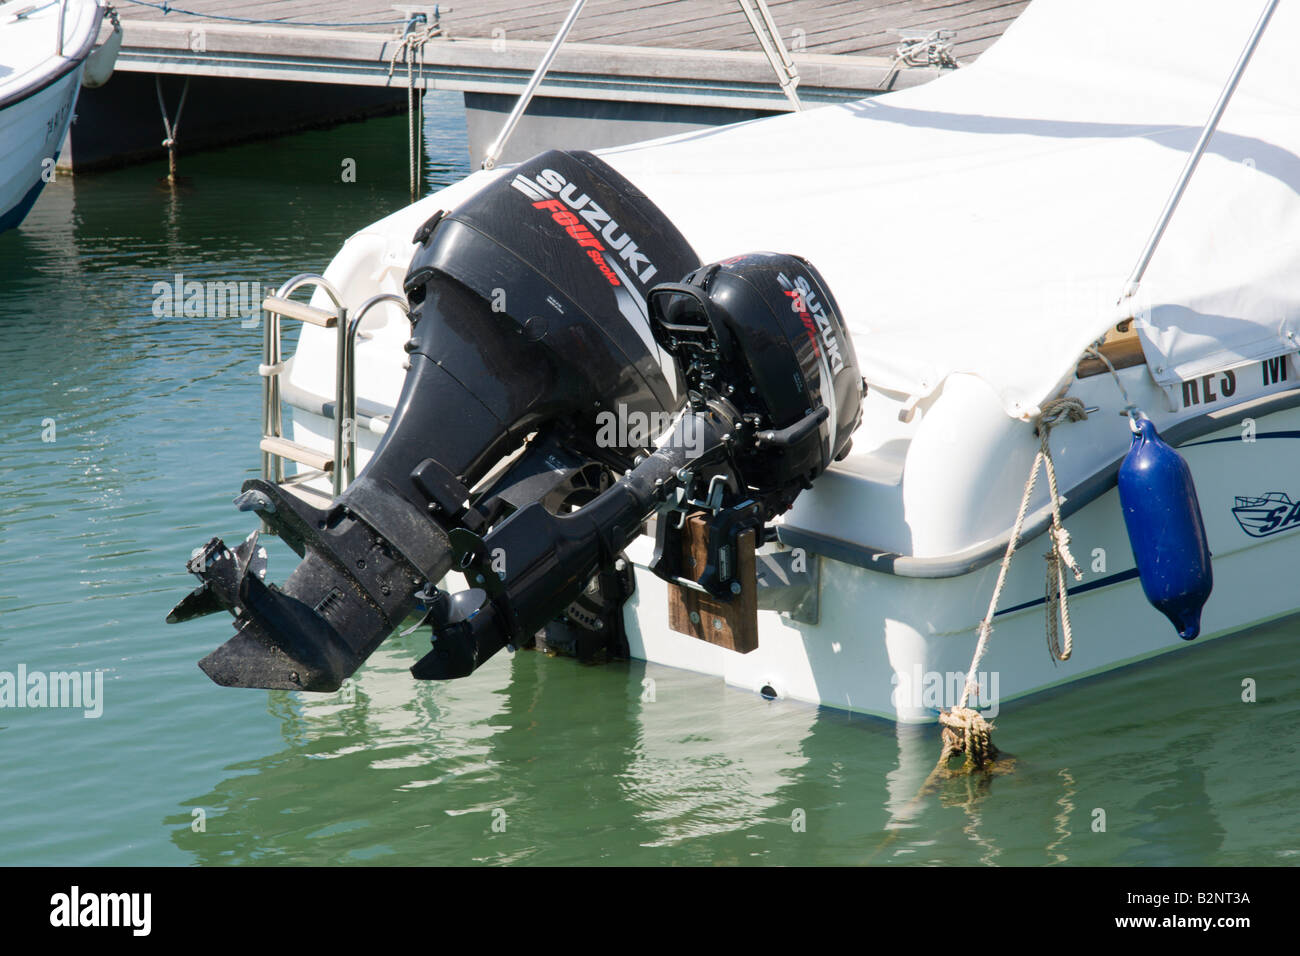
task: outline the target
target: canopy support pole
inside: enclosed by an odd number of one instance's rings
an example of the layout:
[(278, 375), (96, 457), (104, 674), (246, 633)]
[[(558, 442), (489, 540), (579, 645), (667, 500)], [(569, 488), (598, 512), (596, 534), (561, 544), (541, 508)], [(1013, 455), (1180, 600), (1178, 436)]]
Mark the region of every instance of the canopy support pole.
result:
[(481, 165), (482, 169), (489, 170), (494, 169), (500, 160), (506, 144), (550, 67), (587, 0), (575, 0), (541, 61), (536, 68), (496, 138), (488, 148)]
[(1158, 245), (1209, 142), (1216, 130), (1222, 116), (1278, 4), (1278, 0), (1269, 0), (1216, 103), (1212, 112), (1185, 164), (1184, 168), (1125, 286), (1120, 299), (1120, 304), (1134, 296)]

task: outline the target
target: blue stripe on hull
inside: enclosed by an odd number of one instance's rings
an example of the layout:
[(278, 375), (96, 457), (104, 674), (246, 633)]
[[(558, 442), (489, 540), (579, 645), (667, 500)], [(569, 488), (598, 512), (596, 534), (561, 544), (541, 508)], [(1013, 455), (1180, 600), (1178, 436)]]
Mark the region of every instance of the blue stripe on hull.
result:
[[(1070, 596), (1109, 586), (1138, 577), (1138, 571), (1135, 567), (1079, 586), (1066, 588)], [(994, 617), (1046, 604), (1046, 598), (1043, 597), (997, 611)]]
[[(1179, 445), (1180, 448), (1186, 448), (1214, 444), (1244, 441), (1240, 435), (1229, 437), (1189, 442)], [(1253, 436), (1256, 440), (1275, 439), (1295, 439), (1300, 438), (1300, 431), (1277, 431), (1257, 434)]]
[(38, 178), (36, 182), (15, 206), (0, 216), (0, 233), (16, 227), (23, 221), (34, 205), (45, 183), (44, 179)]

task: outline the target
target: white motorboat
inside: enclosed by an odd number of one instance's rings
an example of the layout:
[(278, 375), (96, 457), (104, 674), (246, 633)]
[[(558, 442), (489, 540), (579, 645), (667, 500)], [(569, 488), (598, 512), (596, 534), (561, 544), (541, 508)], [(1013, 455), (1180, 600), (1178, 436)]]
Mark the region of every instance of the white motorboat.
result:
[(93, 52), (105, 11), (95, 0), (9, 0), (0, 6), (0, 232), (19, 226), (32, 207), (44, 185), (53, 179), (59, 154), (73, 117), (87, 59)]
[[(794, 447), (815, 425), (830, 463), (804, 491), (781, 486), (758, 531), (752, 572), (736, 528), (745, 528), (745, 490), (762, 499), (772, 487), (719, 471), (702, 490), (696, 464), (668, 476), (649, 524), (618, 539), (580, 600), (561, 606), (571, 631), (620, 634), (633, 657), (713, 675), (743, 689), (914, 723), (959, 703), (995, 587), (1000, 592), (972, 703), (984, 708), (1192, 645), (1147, 600), (1135, 550), (1162, 546), (1166, 531), (1130, 534), (1115, 479), (1144, 417), (1187, 462), (1214, 569), (1195, 644), (1300, 611), (1290, 574), (1300, 556), (1300, 393), (1296, 335), (1300, 325), (1300, 66), (1292, 54), (1300, 10), (1279, 7), (1243, 72), (1242, 45), (1263, 27), (1256, 4), (1037, 0), (977, 63), (900, 93), (588, 154), (550, 153), (514, 168), (481, 171), (354, 234), (319, 279), (300, 277), (267, 302), (263, 475), (239, 499), (307, 557), (283, 590), (265, 588), (252, 543), (231, 550), (215, 539), (189, 566), (205, 584), (172, 615), (177, 620), (224, 608), (236, 615), (237, 636), (202, 663), (219, 684), (331, 690), (412, 608), (384, 589), (415, 591), (445, 657), (416, 667), (417, 677), (465, 675), (494, 649), (482, 634), (496, 626), (502, 644), (519, 642), (533, 591), (576, 582), (560, 555), (578, 524), (549, 523), (500, 484), (550, 433), (537, 405), (479, 449), (473, 469), (441, 464), (500, 410), (502, 395), (565, 359), (596, 369), (568, 334), (576, 308), (565, 243), (581, 245), (598, 268), (581, 280), (629, 291), (595, 321), (610, 336), (631, 330), (646, 346), (627, 374), (663, 374), (678, 412), (684, 375), (691, 397), (767, 391), (755, 341), (747, 372), (725, 363), (726, 333), (699, 346), (702, 322), (672, 305), (699, 292), (676, 286), (661, 309), (646, 308), (648, 288), (692, 274), (695, 290), (768, 264), (800, 277), (786, 289), (812, 343), (792, 346), (826, 362), (805, 377), (810, 415), (790, 425), (772, 412), (753, 448)], [(1043, 552), (1063, 558), (1046, 479), (1031, 490), (1019, 535), (1016, 516), (1040, 447), (1039, 424), (1047, 431), (1063, 519), (1081, 576), (1066, 579), (1073, 646), (1048, 652), (1044, 619), (1058, 620)], [(600, 491), (621, 469), (596, 480), (572, 427), (530, 474), (567, 475), (565, 506), (585, 515), (576, 475)], [(623, 429), (640, 411), (598, 399), (586, 423)], [(508, 341), (474, 339), (495, 314), (536, 351), (535, 363)], [(280, 317), (305, 322), (295, 354), (286, 363), (279, 352)], [(420, 532), (424, 504), (450, 539), (426, 555)], [(758, 250), (798, 254), (815, 268), (808, 282), (790, 260), (733, 258)], [(428, 383), (440, 374), (484, 405), (454, 404)], [(1154, 223), (1167, 223), (1144, 272), (1132, 270)], [(459, 566), (469, 588), (451, 597), (432, 584)], [(1200, 161), (1175, 207), (1166, 202), (1191, 154)], [(865, 394), (838, 380), (855, 352)], [(592, 198), (622, 178), (626, 208)], [(1193, 565), (1195, 548), (1161, 552), (1161, 561)], [(1148, 495), (1135, 506), (1162, 513), (1180, 503)], [(716, 537), (692, 543), (685, 522), (695, 517)], [(1050, 427), (1040, 416), (1069, 404), (1075, 415)], [(629, 564), (633, 581), (611, 600), (608, 589)], [(286, 297), (315, 283), (311, 307)], [(292, 406), (292, 438), (284, 432), (280, 400)], [(629, 475), (657, 460), (627, 455)], [(299, 476), (284, 478), (283, 460), (302, 462)], [(458, 664), (445, 658), (472, 631)], [(1229, 107), (1207, 129), (1217, 96)], [(860, 399), (860, 425), (841, 427)], [(559, 291), (533, 294), (542, 275)], [(1228, 102), (1226, 76), (1241, 77)]]

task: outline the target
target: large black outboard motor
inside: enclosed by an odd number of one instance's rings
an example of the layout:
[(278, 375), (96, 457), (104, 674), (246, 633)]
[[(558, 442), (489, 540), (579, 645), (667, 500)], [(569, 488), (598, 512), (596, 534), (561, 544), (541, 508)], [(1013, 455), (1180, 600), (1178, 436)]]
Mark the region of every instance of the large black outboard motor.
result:
[[(255, 536), (233, 550), (214, 538), (188, 565), (203, 583), (172, 612), (173, 621), (225, 608), (235, 615), (237, 635), (200, 663), (215, 682), (229, 685), (332, 691), (417, 607), (425, 607), (435, 646), (411, 671), (420, 678), (464, 677), (506, 644), (523, 644), (597, 588), (615, 628), (632, 582), (615, 571), (618, 555), (656, 511), (703, 512), (711, 522), (708, 567), (691, 581), (727, 601), (738, 588), (733, 557), (736, 536), (779, 515), (846, 447), (859, 419), (863, 382), (831, 293), (811, 264), (792, 256), (755, 253), (702, 268), (686, 240), (634, 186), (591, 154), (552, 151), (517, 168), (461, 206), (424, 224), (405, 285), (411, 308), (410, 368), (387, 434), (357, 480), (324, 511), (265, 480), (246, 481), (240, 505), (257, 513), (304, 558), (282, 589), (262, 584)], [(652, 452), (647, 431), (602, 429), (602, 422), (668, 419), (677, 416)], [(661, 576), (682, 578), (664, 546), (673, 522), (659, 520)], [(451, 596), (435, 587), (451, 569), (464, 573), (470, 588)]]
[[(367, 467), (327, 511), (317, 510), (273, 483), (252, 479), (240, 499), (304, 558), (282, 589), (262, 584), (255, 540), (231, 550), (215, 538), (188, 565), (204, 583), (168, 617), (175, 622), (224, 608), (235, 615), (236, 636), (200, 663), (212, 679), (224, 685), (333, 690), (417, 607), (416, 592), (444, 577), (451, 564), (448, 530), (482, 530), (505, 511), (539, 499), (560, 507), (565, 498), (598, 492), (611, 467), (622, 471), (638, 448), (596, 441), (601, 410), (631, 409), (639, 413), (672, 412), (680, 403), (677, 374), (653, 340), (647, 318), (646, 291), (664, 276), (677, 277), (700, 264), (691, 247), (661, 212), (621, 175), (590, 154), (552, 151), (525, 163), (446, 215), (439, 213), (421, 227), (405, 287), (411, 306), (410, 368), (388, 431)], [(518, 450), (536, 432), (524, 453), (486, 489), (473, 490), (502, 458)]]

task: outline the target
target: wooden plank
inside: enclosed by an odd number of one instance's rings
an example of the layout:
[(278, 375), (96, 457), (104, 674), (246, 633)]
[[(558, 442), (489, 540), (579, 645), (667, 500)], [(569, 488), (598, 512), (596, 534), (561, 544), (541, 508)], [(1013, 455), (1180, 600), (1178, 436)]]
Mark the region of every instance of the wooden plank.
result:
[(269, 296), (262, 303), (262, 308), (288, 318), (293, 319), (326, 329), (336, 328), (338, 320), (336, 315), (326, 311), (292, 299)]
[[(555, 60), (552, 77), (566, 74), (611, 77), (638, 77), (671, 80), (705, 80), (723, 82), (754, 82), (768, 89), (773, 86), (771, 67), (759, 51), (690, 51), (651, 47), (621, 47), (610, 45), (576, 44), (563, 47)], [(218, 50), (256, 63), (255, 57), (284, 60), (298, 57), (308, 60), (328, 41), (336, 61), (368, 62), (373, 69), (385, 74), (393, 41), (379, 34), (338, 34), (317, 30), (221, 25), (208, 30), (208, 53)], [(425, 58), (426, 69), (471, 70), (489, 65), (497, 71), (531, 72), (545, 45), (537, 42), (510, 42), (497, 52), (488, 40), (467, 40), (428, 47)], [(795, 57), (806, 74), (805, 82), (814, 85), (819, 81), (849, 89), (868, 89), (860, 83), (885, 70), (889, 63), (858, 58), (808, 54)], [(139, 24), (136, 29), (137, 50), (188, 51), (188, 30), (173, 24)], [(130, 68), (123, 57), (123, 68)]]
[[(542, 95), (569, 98), (741, 108), (787, 108), (750, 24), (734, 0), (590, 0), (542, 86)], [(126, 9), (127, 34), (118, 69), (157, 73), (402, 87), (405, 79), (386, 73), (400, 33), (396, 26), (322, 27), (283, 22), (288, 18), (337, 23), (390, 19), (395, 12), (385, 3), (372, 0), (351, 4), (298, 0), (258, 3), (248, 0), (184, 0), (197, 17), (134, 6)], [(967, 63), (993, 42), (1024, 8), (1028, 0), (769, 0), (772, 15), (799, 69), (802, 97), (808, 102), (838, 101), (867, 93), (915, 86), (938, 75), (928, 67), (891, 71), (900, 37), (891, 28), (922, 34), (938, 28), (956, 29), (952, 52)], [(447, 33), (424, 46), (428, 88), (513, 95), (533, 70), (570, 6), (570, 0), (464, 0), (466, 6), (450, 8), (440, 21)], [(270, 25), (228, 23), (205, 15), (217, 13), (270, 20)], [(205, 30), (205, 52), (192, 51), (191, 33), (197, 26)], [(504, 29), (504, 48), (491, 34)]]
[(333, 456), (315, 450), (283, 438), (271, 437), (263, 437), (259, 444), (260, 450), (307, 466), (312, 469), (324, 472), (332, 472), (334, 465)]
[(120, 16), (125, 20), (147, 20), (173, 23), (228, 22), (217, 20), (218, 16), (231, 16), (272, 22), (290, 19), (326, 22), (350, 22), (384, 20), (400, 20), (401, 16), (391, 4), (368, 2), (343, 4), (319, 3), (311, 0), (228, 0), (224, 3), (214, 0), (184, 0), (180, 5), (186, 10), (201, 14), (195, 17), (174, 9), (167, 13), (154, 7), (130, 5), (119, 10)]
[[(913, 23), (940, 19), (947, 7), (953, 16), (971, 14), (973, 0), (932, 0), (923, 8), (914, 0), (894, 0), (867, 6), (860, 3), (817, 11), (813, 16), (795, 10), (785, 13), (773, 12), (773, 17), (787, 45), (791, 44), (796, 29), (804, 31), (801, 38), (812, 49), (818, 49), (823, 43), (856, 39), (863, 42), (857, 45), (850, 43), (844, 52), (862, 49), (888, 39), (898, 42), (896, 36), (888, 31), (895, 26), (906, 27)], [(692, 47), (706, 45), (721, 49), (758, 45), (752, 29), (737, 5), (675, 29), (671, 38), (673, 45)], [(616, 23), (605, 35), (620, 42), (653, 44), (663, 31), (653, 25), (634, 31), (619, 31)], [(998, 0), (978, 0), (993, 7)], [(1025, 0), (1015, 0), (1022, 8)]]
[[(982, 12), (962, 17), (943, 17), (898, 24), (900, 28), (917, 35), (925, 34), (937, 29), (947, 29), (955, 31), (956, 35), (953, 41), (955, 51), (971, 33), (975, 34), (971, 39), (982, 40), (989, 35), (982, 30), (989, 12)], [(859, 44), (838, 41), (819, 43), (817, 48), (822, 52), (842, 54), (859, 51), (851, 49)], [(862, 51), (873, 55), (888, 55), (894, 52), (899, 42), (898, 35), (892, 35), (888, 41)], [(1002, 29), (996, 31), (996, 36), (1000, 36), (1004, 29), (1013, 21), (1014, 17), (1004, 21)], [(1019, 6), (1018, 2), (1007, 6)], [(997, 37), (988, 37), (990, 42)], [(986, 48), (987, 43), (979, 49)]]
[[(757, 588), (755, 576), (755, 535), (751, 529), (742, 534), (738, 540), (737, 569), (736, 579), (742, 583), (742, 592), (729, 602), (722, 602), (704, 592), (674, 584), (668, 586), (669, 623), (672, 630), (743, 654), (758, 648), (757, 614)], [(687, 519), (682, 536), (683, 566), (703, 571), (707, 557), (708, 525), (701, 515)]]
[[(1129, 367), (1146, 364), (1146, 357), (1141, 345), (1140, 337), (1131, 322), (1126, 321), (1108, 331), (1099, 350), (1116, 370)], [(1108, 373), (1109, 369), (1105, 362), (1089, 353), (1077, 363), (1076, 377), (1080, 379), (1097, 375)]]
[[(908, 9), (874, 9), (858, 21), (860, 36), (856, 50), (877, 50), (882, 44), (897, 45), (899, 37), (895, 30), (904, 30), (911, 34), (922, 34), (937, 29), (960, 29), (982, 23), (992, 19), (1004, 19), (1003, 9), (1012, 7), (1016, 16), (1027, 5), (1025, 0), (995, 0), (986, 7), (972, 9), (969, 0), (937, 0), (925, 9), (916, 9), (913, 4), (907, 4)], [(810, 43), (822, 48), (835, 45), (835, 52), (850, 52), (855, 47), (850, 38), (837, 34), (844, 28), (841, 20), (823, 20), (809, 34)]]

